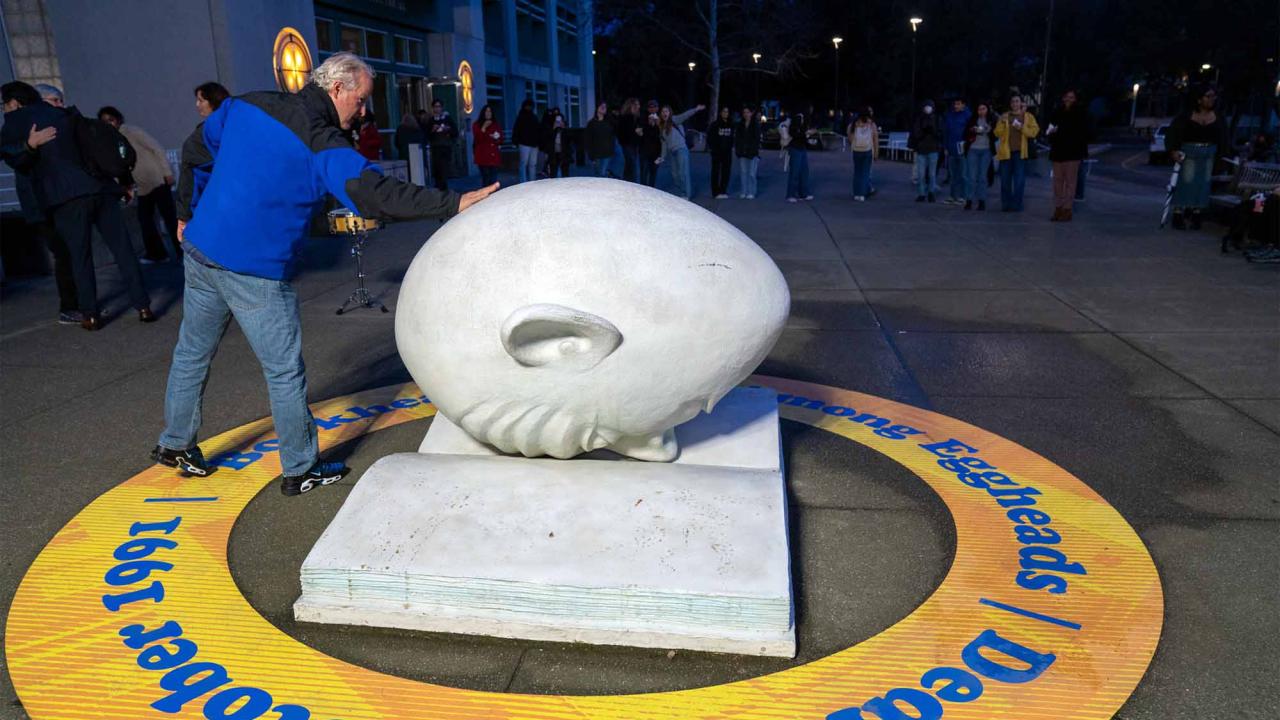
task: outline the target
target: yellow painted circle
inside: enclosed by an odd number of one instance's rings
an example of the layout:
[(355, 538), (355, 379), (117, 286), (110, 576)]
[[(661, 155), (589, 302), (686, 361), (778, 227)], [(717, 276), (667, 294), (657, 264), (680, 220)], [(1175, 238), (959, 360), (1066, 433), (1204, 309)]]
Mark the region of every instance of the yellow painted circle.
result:
[[(589, 696), (526, 695), (462, 690), (387, 675), (329, 657), (278, 630), (257, 613), (236, 588), (226, 560), (231, 527), (250, 500), (280, 473), (269, 418), (229, 431), (201, 444), (210, 457), (229, 452), (241, 469), (223, 468), (209, 479), (181, 478), (171, 469), (153, 466), (93, 500), (49, 542), (23, 578), (6, 622), (6, 651), (13, 682), (26, 709), (36, 720), (84, 718), (212, 717), (353, 720), (360, 718), (524, 718), (544, 720), (582, 718), (815, 718), (904, 717), (1049, 719), (1110, 718), (1129, 696), (1151, 661), (1161, 630), (1163, 598), (1153, 561), (1135, 532), (1106, 501), (1071, 474), (1025, 448), (969, 424), (921, 409), (852, 391), (770, 377), (754, 377), (753, 382), (779, 390), (782, 417), (834, 432), (883, 453), (913, 471), (939, 495), (953, 515), (957, 533), (954, 563), (935, 593), (896, 625), (844, 651), (773, 674), (711, 687), (643, 695)], [(435, 414), (412, 384), (365, 391), (312, 406), (317, 417), (348, 421), (323, 423), (321, 446), (330, 447), (364, 434)], [(153, 600), (152, 582), (162, 585), (163, 599)]]

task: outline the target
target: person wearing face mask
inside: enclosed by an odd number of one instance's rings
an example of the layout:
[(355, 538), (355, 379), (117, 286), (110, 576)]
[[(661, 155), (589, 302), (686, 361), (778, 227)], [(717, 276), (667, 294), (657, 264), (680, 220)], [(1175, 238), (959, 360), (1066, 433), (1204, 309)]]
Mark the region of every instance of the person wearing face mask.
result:
[(361, 217), (383, 219), (444, 218), (460, 213), (498, 189), (497, 184), (465, 194), (416, 186), (388, 176), (351, 146), (349, 131), (373, 90), (373, 69), (351, 52), (334, 53), (312, 72), (311, 81), (297, 93), (257, 92), (227, 99), (206, 120), (197, 143), (185, 149), (198, 154), (184, 159), (200, 170), (187, 213), (192, 220), (178, 232), (184, 245), (185, 284), (182, 325), (172, 359), (165, 399), (165, 426), (151, 455), (156, 462), (199, 477), (211, 472), (197, 443), (203, 397), (211, 362), (231, 318), (235, 318), (264, 370), (279, 444), (282, 494), (295, 495), (341, 480), (349, 468), (319, 460), (316, 427), (308, 407), (298, 299), (291, 279), (297, 273), (312, 217), (330, 195)]
[(1029, 141), (1038, 136), (1039, 126), (1033, 114), (1026, 110), (1022, 97), (1016, 94), (1011, 97), (1009, 111), (1000, 116), (993, 132), (998, 141), (996, 158), (1000, 165), (1002, 212), (1022, 212), (1025, 184), (1025, 162)]
[(908, 147), (915, 151), (915, 163), (917, 190), (916, 202), (935, 202), (936, 198), (933, 190), (936, 184), (936, 174), (939, 154), (942, 144), (942, 134), (938, 119), (934, 113), (934, 106), (932, 100), (925, 100), (919, 113), (913, 121), (908, 139)]

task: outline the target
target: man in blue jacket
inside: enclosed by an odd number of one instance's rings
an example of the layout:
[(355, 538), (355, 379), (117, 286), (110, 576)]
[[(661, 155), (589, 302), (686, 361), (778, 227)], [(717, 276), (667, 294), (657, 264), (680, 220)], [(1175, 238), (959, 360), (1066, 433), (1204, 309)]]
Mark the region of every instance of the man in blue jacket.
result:
[(341, 464), (319, 461), (316, 428), (308, 406), (298, 301), (290, 280), (295, 275), (312, 217), (329, 195), (365, 218), (399, 219), (454, 216), (498, 189), (497, 184), (463, 195), (415, 186), (387, 176), (353, 148), (347, 132), (373, 92), (373, 72), (369, 65), (351, 53), (336, 53), (313, 71), (312, 82), (296, 94), (259, 92), (225, 100), (184, 145), (184, 162), (194, 168), (189, 221), (178, 229), (185, 253), (184, 317), (172, 361), (166, 395), (165, 428), (151, 457), (159, 463), (202, 477), (210, 472), (197, 443), (203, 391), (213, 355), (232, 316), (237, 320), (261, 364), (267, 381), (282, 468), (281, 492), (290, 496), (340, 480), (350, 470)]
[(952, 109), (946, 113), (944, 120), (944, 137), (950, 185), (949, 196), (946, 202), (950, 204), (963, 204), (968, 196), (968, 181), (964, 147), (966, 127), (971, 114), (962, 98), (956, 97), (952, 103)]

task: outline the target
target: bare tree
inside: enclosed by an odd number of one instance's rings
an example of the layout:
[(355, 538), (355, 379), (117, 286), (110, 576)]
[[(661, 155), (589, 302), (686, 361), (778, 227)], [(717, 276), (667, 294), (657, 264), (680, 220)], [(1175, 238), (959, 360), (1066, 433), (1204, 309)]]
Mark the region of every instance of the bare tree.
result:
[(706, 62), (709, 70), (707, 84), (710, 89), (710, 106), (713, 114), (719, 110), (722, 75), (727, 72), (752, 73), (784, 77), (800, 73), (801, 62), (817, 57), (809, 48), (808, 37), (815, 25), (809, 21), (809, 11), (791, 3), (762, 0), (651, 0), (642, 4), (631, 0), (599, 0), (595, 3), (598, 21), (611, 22), (642, 23), (670, 38), (676, 46), (688, 52), (695, 62)]

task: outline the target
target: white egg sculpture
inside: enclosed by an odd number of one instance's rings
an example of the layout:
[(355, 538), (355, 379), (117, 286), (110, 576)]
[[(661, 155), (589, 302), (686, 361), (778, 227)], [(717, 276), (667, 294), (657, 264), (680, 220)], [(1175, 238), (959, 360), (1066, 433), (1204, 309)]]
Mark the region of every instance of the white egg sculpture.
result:
[(530, 182), (504, 189), (446, 223), (420, 250), (406, 273), (397, 304), (395, 327), (398, 350), (411, 375), (443, 415), (478, 440), (507, 453), (564, 458), (603, 447), (642, 460), (672, 461), (679, 453), (673, 428), (712, 406), (753, 371), (776, 343), (789, 313), (790, 295), (782, 274), (766, 253), (737, 228), (700, 206), (646, 186), (609, 179), (573, 178)]

